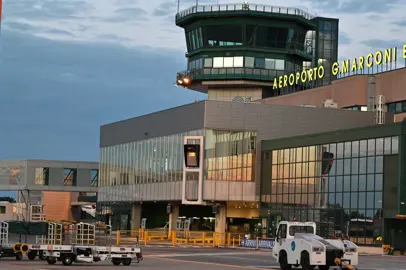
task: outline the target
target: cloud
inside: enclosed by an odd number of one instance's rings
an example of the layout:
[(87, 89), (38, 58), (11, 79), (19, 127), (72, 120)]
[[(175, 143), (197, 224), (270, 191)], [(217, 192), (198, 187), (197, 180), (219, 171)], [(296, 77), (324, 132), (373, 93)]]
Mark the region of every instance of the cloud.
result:
[(393, 25), (401, 27), (406, 27), (406, 19), (401, 19), (403, 20), (400, 20), (392, 22)]
[(50, 0), (13, 0), (8, 4), (4, 6), (8, 8), (5, 13), (5, 18), (22, 18), (30, 20), (36, 19), (45, 20), (58, 20), (69, 19), (80, 13), (84, 13), (88, 10), (92, 8), (92, 5), (86, 1), (74, 0), (60, 0), (56, 1)]
[(168, 1), (161, 4), (156, 8), (154, 9), (153, 14), (155, 16), (161, 17), (164, 16), (169, 16), (174, 17), (174, 15), (173, 15), (176, 11), (176, 4), (172, 1)]
[(114, 15), (106, 19), (105, 21), (110, 22), (135, 22), (144, 21), (148, 20), (148, 13), (145, 9), (137, 7), (128, 7), (124, 8), (120, 8), (114, 11)]
[(362, 41), (362, 45), (363, 44), (371, 49), (384, 49), (396, 47), (400, 48), (405, 43), (399, 40), (390, 40), (374, 39), (370, 39), (368, 40)]
[(123, 6), (134, 5), (138, 3), (138, 0), (116, 0), (115, 3), (115, 4), (119, 6)]
[(336, 11), (343, 13), (353, 13), (351, 14), (357, 13), (376, 12), (381, 14), (389, 12), (392, 9), (398, 4), (402, 4), (404, 0), (384, 0), (386, 1), (378, 0), (367, 0), (369, 1), (361, 0), (351, 0), (349, 1), (343, 2)]
[(402, 4), (405, 2), (402, 0), (387, 0), (383, 1), (381, 0), (370, 0), (366, 1), (364, 0), (349, 0), (345, 1), (335, 0), (306, 0), (314, 9), (318, 10), (322, 10), (328, 12), (334, 12), (350, 14), (359, 13), (368, 13), (373, 12), (382, 13), (386, 13), (390, 10), (396, 7), (397, 4)]
[(347, 33), (341, 32), (339, 34), (339, 44), (349, 44), (351, 43), (351, 39)]
[(34, 37), (26, 33), (4, 30), (2, 34), (2, 50), (0, 68), (0, 80), (2, 84), (2, 99), (0, 99), (0, 114), (8, 117), (0, 117), (0, 125), (5, 132), (0, 132), (0, 159), (11, 158), (33, 158), (83, 160), (98, 160), (99, 125), (192, 102), (195, 97), (202, 99), (204, 95), (172, 86), (178, 71), (184, 69), (183, 51), (165, 50), (158, 51), (142, 47), (134, 49), (111, 44), (58, 41)]

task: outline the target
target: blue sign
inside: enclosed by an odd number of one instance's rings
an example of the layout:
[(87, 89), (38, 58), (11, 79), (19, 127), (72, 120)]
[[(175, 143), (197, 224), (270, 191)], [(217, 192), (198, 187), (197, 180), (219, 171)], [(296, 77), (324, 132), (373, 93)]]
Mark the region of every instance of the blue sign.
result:
[(257, 245), (257, 240), (255, 239), (247, 239), (243, 238), (241, 242), (241, 247), (255, 248), (268, 249), (272, 249), (274, 246), (274, 239), (259, 239), (258, 242), (258, 248)]
[(296, 245), (294, 241), (292, 241), (291, 246), (292, 251), (295, 251)]

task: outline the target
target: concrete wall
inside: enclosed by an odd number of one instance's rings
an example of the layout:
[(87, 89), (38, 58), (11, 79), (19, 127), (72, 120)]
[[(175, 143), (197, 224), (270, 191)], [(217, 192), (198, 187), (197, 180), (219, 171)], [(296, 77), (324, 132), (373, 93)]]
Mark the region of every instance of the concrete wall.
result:
[(16, 215), (13, 212), (13, 210), (14, 204), (9, 202), (0, 201), (0, 207), (5, 207), (5, 213), (0, 213), (0, 221), (14, 220), (16, 219)]
[[(91, 171), (99, 168), (99, 163), (97, 162), (62, 161), (42, 160), (27, 160), (26, 174), (27, 178), (27, 188), (31, 190), (42, 190), (61, 191), (94, 192), (98, 191), (96, 187), (90, 187), (91, 177)], [(49, 186), (36, 185), (35, 180), (36, 168), (45, 168), (43, 167), (50, 168), (49, 175)], [(64, 177), (63, 173), (64, 169), (77, 169), (76, 186), (63, 186)]]
[[(127, 120), (101, 127), (101, 146), (112, 145), (146, 139), (142, 131), (152, 131), (147, 137), (157, 137), (193, 129), (212, 129), (245, 131), (256, 131), (258, 135), (256, 152), (261, 153), (260, 144), (261, 140), (266, 140), (353, 128), (375, 124), (373, 113), (323, 108), (311, 108), (261, 104), (212, 101), (204, 101), (153, 114)], [(172, 201), (181, 199), (181, 181), (165, 183), (154, 183), (123, 186), (109, 186), (99, 188), (99, 194), (98, 201)], [(204, 180), (204, 199), (216, 201), (259, 201), (260, 175), (260, 158), (256, 158), (255, 167), (255, 181), (250, 182), (238, 181), (224, 181)], [(196, 181), (188, 181), (187, 188), (188, 199), (195, 199), (197, 195)], [(389, 115), (387, 119), (393, 119), (393, 115)], [(173, 125), (168, 125), (168, 120)]]
[(204, 124), (204, 109), (205, 103), (202, 101), (162, 111), (109, 124), (101, 126), (100, 131), (100, 147), (102, 147), (143, 140), (150, 138), (158, 137), (193, 130), (201, 129)]

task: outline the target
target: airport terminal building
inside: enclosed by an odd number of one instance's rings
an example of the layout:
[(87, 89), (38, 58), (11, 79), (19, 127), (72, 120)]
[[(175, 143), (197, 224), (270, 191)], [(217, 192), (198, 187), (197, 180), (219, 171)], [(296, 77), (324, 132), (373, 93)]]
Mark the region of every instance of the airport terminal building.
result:
[[(202, 101), (102, 126), (100, 136), (100, 149), (101, 153), (98, 195), (98, 208), (102, 211), (112, 211), (112, 225), (121, 229), (138, 228), (141, 218), (147, 218), (147, 228), (163, 227), (168, 220), (176, 220), (181, 217), (195, 219), (194, 224), (196, 229), (212, 228), (219, 232), (232, 231), (243, 233), (247, 230), (254, 230), (252, 220), (262, 218), (260, 213), (261, 141), (352, 128), (375, 125), (374, 113), (317, 108), (295, 107), (263, 104), (214, 101)], [(201, 136), (202, 153), (203, 159), (201, 172), (194, 172), (184, 174), (184, 146), (189, 135), (191, 143)], [(172, 213), (167, 214), (167, 205), (172, 205)], [(199, 187), (199, 173), (203, 178)], [(199, 190), (203, 196), (199, 202)], [(212, 206), (218, 206), (214, 212)], [(388, 114), (388, 122), (392, 116)]]
[[(314, 17), (302, 10), (250, 4), (194, 6), (176, 14), (176, 25), (185, 29), (188, 69), (177, 73), (175, 85), (191, 90), (208, 93), (208, 100), (194, 103), (105, 125), (100, 128), (100, 173), (97, 210), (114, 228), (127, 229), (170, 227), (175, 230), (176, 220), (190, 220), (190, 230), (208, 230), (243, 234), (249, 233), (262, 237), (273, 237), (278, 221), (284, 219), (311, 220), (317, 222), (319, 235), (329, 237), (345, 236), (360, 244), (375, 245), (405, 239), (401, 229), (406, 224), (399, 218), (406, 214), (404, 192), (405, 179), (403, 170), (405, 125), (402, 121), (406, 113), (403, 87), (405, 69), (395, 65), (394, 69), (379, 70), (376, 66), (383, 63), (383, 58), (368, 70), (356, 66), (354, 74), (336, 74), (333, 69), (337, 65), (338, 19)], [(197, 145), (199, 165), (195, 168), (187, 167), (185, 149)], [(362, 58), (368, 67), (375, 55), (385, 55), (386, 67), (391, 66), (396, 49), (392, 49)], [(300, 79), (308, 68), (324, 69), (323, 76), (316, 72), (316, 80)]]

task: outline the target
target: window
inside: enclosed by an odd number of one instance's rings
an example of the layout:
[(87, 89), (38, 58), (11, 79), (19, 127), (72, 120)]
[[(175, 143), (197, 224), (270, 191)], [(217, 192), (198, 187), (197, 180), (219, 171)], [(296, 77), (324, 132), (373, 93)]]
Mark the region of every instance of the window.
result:
[(214, 57), (213, 60), (213, 68), (222, 68), (223, 66), (223, 57)]
[(263, 58), (255, 58), (255, 68), (257, 68), (264, 69), (265, 67), (265, 59)]
[(274, 70), (275, 68), (275, 61), (274, 59), (270, 59), (266, 58), (265, 61), (265, 67), (266, 69), (270, 69)]
[(222, 25), (218, 26), (204, 26), (204, 46), (210, 46), (208, 47), (217, 46), (238, 46), (242, 45), (242, 26), (238, 25)]
[(291, 236), (295, 236), (296, 233), (305, 233), (314, 234), (314, 228), (311, 226), (290, 226), (289, 229), (289, 233)]
[(0, 206), (0, 214), (6, 214), (6, 206)]
[(66, 186), (76, 186), (77, 176), (77, 170), (75, 169), (64, 169), (63, 174), (64, 178), (63, 179), (63, 185)]
[(226, 67), (233, 67), (234, 62), (233, 59), (234, 61), (233, 57), (224, 57), (224, 59), (223, 66)]
[(279, 59), (275, 60), (275, 69), (278, 70), (284, 70), (284, 60), (277, 60)]
[(402, 113), (406, 112), (406, 101), (396, 101), (398, 102), (387, 103), (388, 111), (396, 114), (401, 113)]
[(99, 170), (97, 169), (93, 169), (95, 170), (91, 170), (91, 175), (90, 182), (92, 187), (97, 187), (98, 185)]
[(254, 67), (254, 63), (255, 59), (254, 57), (245, 57), (245, 64), (244, 66), (248, 68), (252, 68)]
[(234, 57), (234, 67), (243, 67), (244, 65), (243, 66), (244, 62), (243, 64), (244, 58), (241, 56), (237, 57)]
[(209, 68), (213, 67), (213, 59), (211, 58), (204, 58), (204, 66), (205, 68)]

